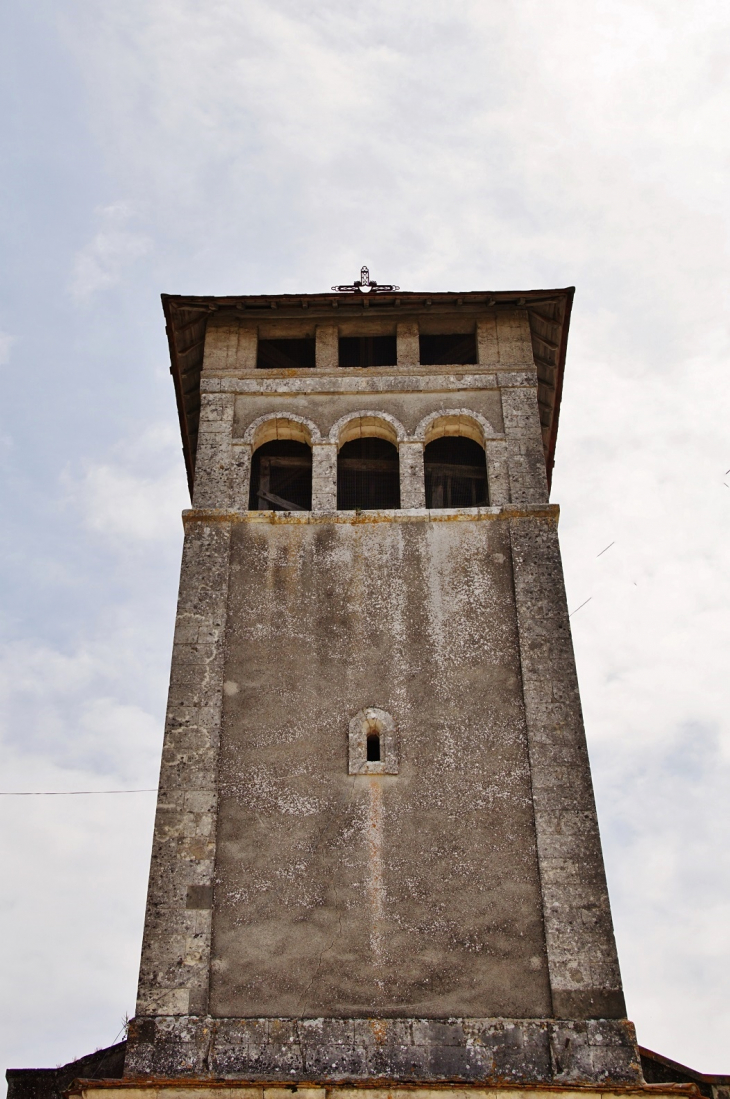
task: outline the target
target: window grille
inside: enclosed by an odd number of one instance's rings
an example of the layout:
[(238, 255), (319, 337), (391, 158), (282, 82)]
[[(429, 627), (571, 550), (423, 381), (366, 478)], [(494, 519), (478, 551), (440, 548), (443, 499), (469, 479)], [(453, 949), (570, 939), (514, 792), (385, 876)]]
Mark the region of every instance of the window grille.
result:
[(428, 443), (424, 452), (426, 503), (427, 508), (471, 507), (488, 505), (488, 491), (485, 450), (473, 440), (457, 436), (445, 436)]
[(400, 507), (399, 463), (397, 449), (391, 442), (378, 438), (364, 438), (350, 441), (342, 446), (338, 455), (337, 492), (337, 506), (339, 510), (357, 510), (396, 509)]
[(301, 510), (311, 510), (312, 490), (312, 450), (307, 444), (291, 440), (274, 440), (259, 447), (254, 453), (252, 461), (249, 509), (282, 511)]

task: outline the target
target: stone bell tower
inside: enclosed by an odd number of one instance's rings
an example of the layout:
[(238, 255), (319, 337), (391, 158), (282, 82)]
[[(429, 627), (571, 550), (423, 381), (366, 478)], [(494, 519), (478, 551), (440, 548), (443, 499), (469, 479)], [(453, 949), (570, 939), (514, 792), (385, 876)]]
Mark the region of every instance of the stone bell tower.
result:
[(163, 298), (193, 508), (184, 513), (185, 542), (136, 1019), (131, 1024), (125, 1071), (129, 1087), (137, 1077), (202, 1080), (326, 1088), (369, 1085), (474, 1086), (643, 1085), (633, 1027), (626, 1020), (590, 776), (558, 545), (558, 508), (548, 499), (573, 291), (415, 293), (369, 283), (365, 269), (360, 281), (325, 294)]

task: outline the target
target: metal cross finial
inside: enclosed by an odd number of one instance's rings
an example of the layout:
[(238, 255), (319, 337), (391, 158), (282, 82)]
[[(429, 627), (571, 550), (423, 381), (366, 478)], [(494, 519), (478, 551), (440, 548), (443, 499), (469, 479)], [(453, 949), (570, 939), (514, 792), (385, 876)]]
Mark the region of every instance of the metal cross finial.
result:
[(391, 292), (399, 290), (399, 286), (388, 284), (378, 284), (375, 280), (371, 280), (369, 270), (367, 266), (362, 266), (360, 274), (360, 280), (356, 281), (351, 284), (344, 284), (331, 287), (331, 290), (342, 293), (366, 293)]

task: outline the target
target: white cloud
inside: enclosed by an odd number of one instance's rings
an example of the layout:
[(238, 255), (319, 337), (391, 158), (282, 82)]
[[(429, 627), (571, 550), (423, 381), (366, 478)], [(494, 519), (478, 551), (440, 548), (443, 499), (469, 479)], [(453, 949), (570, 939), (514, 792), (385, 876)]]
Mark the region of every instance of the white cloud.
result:
[(85, 518), (91, 529), (110, 538), (139, 539), (149, 540), (159, 538), (180, 527), (180, 515), (181, 479), (179, 473), (171, 470), (164, 478), (153, 479), (138, 476), (119, 467), (103, 464), (88, 469), (83, 486)]
[[(3, 791), (131, 790), (156, 788), (162, 739), (165, 688), (174, 615), (174, 575), (158, 589), (159, 561), (179, 559), (181, 506), (186, 503), (184, 470), (172, 468), (172, 456), (180, 460), (173, 429), (153, 424), (110, 447), (102, 460), (75, 477), (68, 471), (63, 479), (63, 502), (82, 518), (74, 539), (79, 550), (100, 546), (102, 571), (109, 589), (122, 582), (122, 591), (97, 603), (94, 571), (81, 579), (63, 558), (57, 583), (70, 588), (73, 603), (91, 597), (80, 634), (62, 625), (60, 641), (12, 635), (0, 646), (0, 767)], [(14, 995), (3, 1000), (1, 1028), (5, 1065), (55, 1065), (118, 1039), (125, 1012), (133, 1013), (155, 800), (153, 793), (107, 795), (0, 797), (0, 859), (6, 881), (13, 882), (0, 904), (3, 928), (0, 967)], [(62, 552), (53, 546), (44, 573)], [(131, 582), (124, 570), (132, 550)]]
[[(5, 1066), (55, 1065), (118, 1039), (123, 1014), (133, 1008), (155, 800), (153, 793), (111, 795), (0, 797), (0, 857), (6, 882), (0, 912), (5, 931), (0, 948), (4, 986), (16, 991), (1, 1004)], [(86, 648), (68, 652), (27, 643), (7, 644), (0, 649), (0, 767), (3, 791), (118, 790), (156, 788), (163, 717), (131, 698), (147, 702), (158, 662), (145, 649), (144, 622), (137, 631), (110, 629)]]
[[(145, 877), (138, 868), (148, 862), (155, 801), (154, 793), (110, 796), (0, 797), (0, 831), (3, 835), (2, 858), (6, 886), (0, 905), (0, 918), (13, 935), (4, 935), (0, 944), (0, 961), (5, 989), (13, 989), (13, 1007), (5, 996), (1, 1016), (6, 1067), (53, 1066), (119, 1039), (124, 1013), (133, 1009), (145, 897)], [(22, 763), (3, 753), (3, 789), (97, 789), (104, 784), (98, 773)]]
[(125, 543), (161, 541), (181, 534), (180, 512), (184, 507), (189, 506), (184, 469), (175, 427), (171, 425), (150, 425), (142, 434), (119, 441), (108, 459), (89, 466), (81, 476), (66, 475), (65, 480), (68, 496), (80, 509), (85, 523), (90, 530), (108, 539)]
[(629, 1008), (643, 1044), (708, 1071), (724, 1071), (724, 1045), (730, 1018), (720, 978), (730, 964), (730, 861), (727, 856), (730, 822), (723, 792), (730, 781), (727, 656), (730, 646), (730, 494), (724, 485), (727, 407), (724, 354), (681, 356), (666, 371), (648, 370), (646, 354), (629, 365), (601, 349), (601, 333), (587, 345), (590, 327), (583, 321), (570, 352), (554, 496), (562, 504), (562, 537), (570, 608), (592, 600), (573, 616), (572, 622), (616, 927)]
[(0, 330), (0, 365), (6, 365), (10, 360), (10, 353), (12, 345), (15, 340), (14, 336), (4, 331)]
[[(149, 690), (143, 665), (147, 656), (134, 633), (119, 628), (90, 646), (67, 652), (26, 642), (7, 643), (0, 651), (0, 699), (1, 703), (0, 742), (9, 754), (3, 773), (6, 784), (18, 766), (24, 779), (37, 789), (47, 766), (57, 775), (64, 770), (97, 776), (114, 785), (134, 782), (149, 785), (156, 774), (161, 736), (161, 714), (151, 714), (146, 704)], [(126, 677), (134, 678), (136, 690), (131, 690)]]
[(101, 208), (96, 212), (100, 227), (91, 240), (76, 256), (70, 286), (72, 295), (79, 301), (86, 301), (99, 291), (115, 285), (122, 277), (126, 269), (147, 254), (153, 245), (148, 236), (127, 228), (126, 224), (133, 215), (127, 203), (117, 203)]

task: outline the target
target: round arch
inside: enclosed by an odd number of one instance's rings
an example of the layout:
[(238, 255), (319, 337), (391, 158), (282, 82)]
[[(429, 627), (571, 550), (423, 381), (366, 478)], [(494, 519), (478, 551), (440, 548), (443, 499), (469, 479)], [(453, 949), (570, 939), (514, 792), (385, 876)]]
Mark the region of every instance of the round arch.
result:
[(440, 410), (430, 414), (419, 423), (414, 434), (414, 438), (425, 445), (436, 439), (446, 436), (457, 436), (470, 438), (484, 448), (487, 439), (494, 438), (497, 434), (487, 419), (479, 413), (462, 408), (454, 409)]
[(406, 439), (406, 432), (401, 423), (390, 414), (378, 411), (364, 410), (356, 413), (350, 413), (340, 418), (332, 427), (329, 434), (329, 442), (337, 444), (338, 449), (347, 442), (362, 438), (372, 437), (384, 439), (396, 446), (402, 441)]
[(263, 415), (252, 422), (247, 429), (242, 441), (251, 445), (254, 451), (264, 444), (276, 440), (290, 440), (304, 443), (311, 447), (315, 443), (322, 442), (321, 434), (316, 425), (310, 420), (292, 413), (284, 414), (280, 412), (274, 412)]

